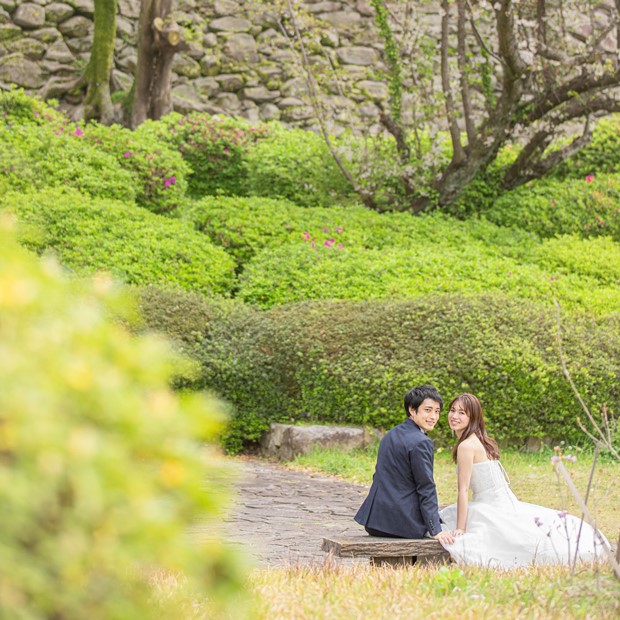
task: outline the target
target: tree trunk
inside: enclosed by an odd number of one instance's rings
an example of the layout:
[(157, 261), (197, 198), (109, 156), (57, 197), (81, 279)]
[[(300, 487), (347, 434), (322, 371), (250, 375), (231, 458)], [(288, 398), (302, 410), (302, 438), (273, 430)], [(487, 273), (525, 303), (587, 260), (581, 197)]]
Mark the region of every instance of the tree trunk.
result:
[(138, 58), (131, 121), (133, 129), (149, 118), (156, 120), (172, 111), (171, 94), (171, 75), (174, 54), (185, 47), (181, 29), (170, 17), (174, 0), (143, 0), (140, 14), (139, 27)]
[(111, 124), (114, 120), (114, 112), (110, 94), (110, 77), (113, 63), (116, 28), (116, 16), (118, 0), (95, 0), (93, 49), (85, 73), (87, 91), (84, 103), (84, 118), (98, 118), (102, 124)]

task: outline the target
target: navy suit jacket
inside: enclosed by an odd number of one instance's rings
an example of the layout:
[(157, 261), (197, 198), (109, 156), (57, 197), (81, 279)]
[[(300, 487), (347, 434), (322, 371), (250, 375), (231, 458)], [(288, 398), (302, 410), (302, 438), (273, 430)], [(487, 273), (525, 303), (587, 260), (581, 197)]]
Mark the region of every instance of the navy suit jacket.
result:
[(405, 538), (423, 538), (426, 532), (435, 535), (441, 531), (436, 486), (433, 478), (434, 448), (433, 441), (408, 417), (403, 423), (391, 429), (381, 440), (378, 453), (376, 468), (369, 494), (355, 516), (355, 521), (360, 524), (387, 534)]

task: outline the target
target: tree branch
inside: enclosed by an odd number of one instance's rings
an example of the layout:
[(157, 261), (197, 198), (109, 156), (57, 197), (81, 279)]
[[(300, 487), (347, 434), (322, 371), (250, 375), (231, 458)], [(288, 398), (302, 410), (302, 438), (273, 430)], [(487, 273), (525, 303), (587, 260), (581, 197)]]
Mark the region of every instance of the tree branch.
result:
[(441, 41), (441, 74), (442, 88), (444, 95), (447, 120), (453, 149), (452, 160), (456, 166), (465, 160), (465, 154), (460, 137), (460, 131), (456, 119), (451, 85), (449, 63), (449, 35), (450, 13), (450, 4), (449, 0), (442, 0)]

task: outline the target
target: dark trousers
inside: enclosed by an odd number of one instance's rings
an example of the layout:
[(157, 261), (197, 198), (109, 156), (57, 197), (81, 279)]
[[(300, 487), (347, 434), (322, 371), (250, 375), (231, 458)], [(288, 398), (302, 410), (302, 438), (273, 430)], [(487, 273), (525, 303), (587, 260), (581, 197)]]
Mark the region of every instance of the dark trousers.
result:
[(398, 538), (402, 538), (402, 537), (376, 530), (367, 526), (365, 526), (365, 530), (370, 536), (379, 537)]

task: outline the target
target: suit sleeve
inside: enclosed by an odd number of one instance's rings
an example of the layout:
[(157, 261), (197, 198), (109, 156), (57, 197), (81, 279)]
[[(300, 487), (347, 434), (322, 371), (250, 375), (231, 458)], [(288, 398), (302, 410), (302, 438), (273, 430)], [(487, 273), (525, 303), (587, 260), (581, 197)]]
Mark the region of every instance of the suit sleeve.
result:
[(410, 453), (410, 465), (419, 498), (421, 514), (425, 524), (431, 536), (435, 535), (441, 531), (436, 486), (433, 477), (433, 470), (434, 458), (433, 445), (431, 441), (424, 441), (414, 446)]

